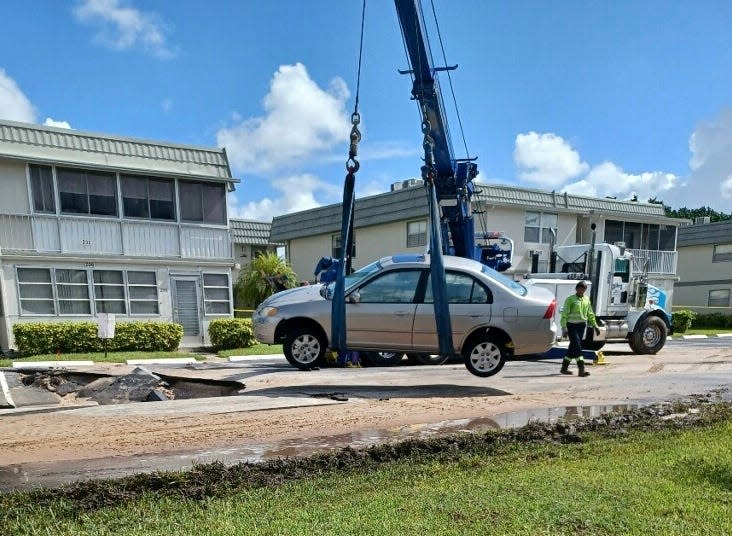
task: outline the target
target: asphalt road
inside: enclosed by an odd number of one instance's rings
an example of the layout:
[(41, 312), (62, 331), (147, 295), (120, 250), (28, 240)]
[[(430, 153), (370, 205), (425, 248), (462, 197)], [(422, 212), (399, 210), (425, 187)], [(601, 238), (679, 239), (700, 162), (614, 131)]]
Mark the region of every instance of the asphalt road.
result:
[[(388, 440), (461, 430), (520, 426), (531, 420), (551, 421), (713, 392), (729, 397), (732, 384), (732, 339), (710, 338), (669, 342), (657, 356), (637, 356), (624, 344), (609, 344), (604, 350), (606, 364), (588, 367), (592, 375), (587, 378), (559, 375), (560, 359), (510, 360), (498, 375), (488, 378), (474, 377), (459, 362), (436, 366), (405, 366), (382, 368), (327, 368), (305, 372), (294, 369), (281, 357), (253, 357), (239, 362), (215, 361), (175, 367), (149, 366), (152, 372), (197, 380), (236, 380), (247, 386), (236, 396), (63, 409), (47, 415), (13, 413), (13, 422), (0, 417), (0, 447), (6, 454), (6, 461), (0, 460), (0, 491), (64, 483), (79, 479), (120, 476), (143, 471), (184, 469), (198, 463), (220, 460), (229, 463), (260, 460), (285, 455), (300, 455), (347, 445), (362, 446)], [(101, 447), (86, 457), (76, 451), (72, 460), (65, 452), (84, 449), (84, 437), (75, 437), (89, 420), (97, 423), (134, 422), (142, 438), (139, 448), (132, 445), (137, 429), (115, 431), (124, 439), (119, 446)], [(35, 419), (43, 418), (50, 426), (56, 421), (68, 422), (69, 429), (57, 430), (45, 438)], [(46, 458), (22, 458), (34, 448), (50, 450)], [(122, 375), (134, 367), (106, 365), (106, 372)], [(68, 444), (57, 452), (49, 444), (61, 436)], [(166, 442), (153, 446), (145, 441), (156, 438), (154, 426)], [(216, 434), (203, 440), (200, 423), (208, 424), (207, 431)], [(105, 434), (103, 429), (90, 429), (89, 434)], [(104, 440), (114, 443), (116, 435)], [(153, 429), (143, 429), (147, 422)]]

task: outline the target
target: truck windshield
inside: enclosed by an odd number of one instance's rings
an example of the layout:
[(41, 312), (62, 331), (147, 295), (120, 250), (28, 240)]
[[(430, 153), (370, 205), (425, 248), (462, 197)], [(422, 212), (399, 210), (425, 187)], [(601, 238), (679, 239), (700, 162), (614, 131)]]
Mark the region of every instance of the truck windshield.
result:
[(482, 272), (500, 284), (516, 294), (523, 296), (527, 294), (527, 289), (521, 284), (506, 276), (490, 267), (483, 265), (482, 268)]

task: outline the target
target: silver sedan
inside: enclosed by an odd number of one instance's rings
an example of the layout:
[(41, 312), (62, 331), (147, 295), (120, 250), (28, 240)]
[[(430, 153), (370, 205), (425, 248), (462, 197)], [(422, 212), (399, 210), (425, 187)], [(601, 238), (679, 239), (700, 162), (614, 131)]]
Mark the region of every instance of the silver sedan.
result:
[[(544, 353), (551, 347), (556, 337), (556, 325), (553, 319), (556, 303), (550, 291), (536, 287), (526, 287), (476, 261), (445, 255), (444, 261), (454, 349), (464, 357), (468, 371), (479, 376), (490, 376), (500, 371), (508, 356)], [(392, 351), (427, 354), (439, 354), (439, 348), (430, 278), (430, 256), (407, 254), (386, 257), (372, 263), (346, 277), (346, 341), (349, 349), (369, 352)], [(293, 366), (305, 370), (322, 364), (331, 341), (331, 300), (333, 283), (300, 287), (280, 292), (265, 300), (256, 310), (253, 317), (254, 333), (260, 342), (271, 344), (282, 343), (285, 356)]]

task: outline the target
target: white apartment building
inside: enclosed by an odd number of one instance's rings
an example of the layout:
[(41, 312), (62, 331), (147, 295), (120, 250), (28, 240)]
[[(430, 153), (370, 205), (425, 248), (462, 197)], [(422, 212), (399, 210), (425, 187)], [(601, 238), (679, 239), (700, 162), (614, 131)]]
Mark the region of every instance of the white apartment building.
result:
[(232, 177), (225, 150), (185, 146), (0, 120), (0, 350), (7, 351), (15, 346), (11, 327), (18, 322), (81, 320), (93, 321), (98, 313), (114, 313), (118, 321), (155, 320), (180, 322), (184, 329), (183, 345), (208, 344), (207, 327), (211, 319), (232, 316), (231, 273), (234, 262), (226, 200), (236, 181)]

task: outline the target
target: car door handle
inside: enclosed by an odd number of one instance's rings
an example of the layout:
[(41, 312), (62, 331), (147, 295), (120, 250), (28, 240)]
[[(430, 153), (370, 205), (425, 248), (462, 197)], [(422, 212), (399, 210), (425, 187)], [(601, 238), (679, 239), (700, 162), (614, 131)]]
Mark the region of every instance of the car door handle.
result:
[(472, 314), (468, 316), (471, 318), (480, 318), (489, 315), (479, 314)]
[(411, 312), (407, 311), (398, 311), (393, 314), (396, 316), (402, 317), (407, 316), (411, 314)]

